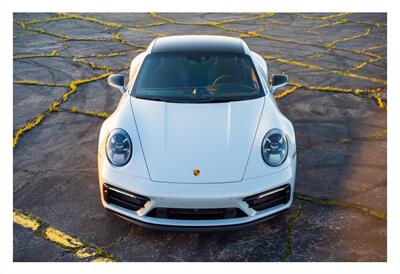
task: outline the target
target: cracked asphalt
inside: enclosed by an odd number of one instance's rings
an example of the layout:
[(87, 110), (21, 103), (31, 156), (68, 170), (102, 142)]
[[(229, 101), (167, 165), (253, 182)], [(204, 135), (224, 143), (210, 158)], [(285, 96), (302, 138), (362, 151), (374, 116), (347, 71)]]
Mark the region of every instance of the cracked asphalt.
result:
[[(386, 14), (348, 13), (309, 14), (281, 13), (174, 13), (62, 14), (14, 13), (14, 122), (14, 261), (379, 261), (387, 261), (387, 224), (386, 217), (387, 171), (386, 53), (387, 37)], [(141, 228), (117, 217), (102, 208), (99, 196), (97, 172), (97, 139), (102, 122), (116, 108), (121, 94), (107, 85), (107, 76), (118, 71), (127, 75), (131, 59), (143, 50), (156, 37), (175, 34), (214, 34), (242, 37), (251, 48), (266, 58), (271, 73), (285, 72), (291, 83), (276, 95), (279, 108), (295, 125), (298, 147), (298, 163), (295, 200), (290, 210), (271, 220), (257, 226), (238, 231), (211, 233), (160, 232)]]

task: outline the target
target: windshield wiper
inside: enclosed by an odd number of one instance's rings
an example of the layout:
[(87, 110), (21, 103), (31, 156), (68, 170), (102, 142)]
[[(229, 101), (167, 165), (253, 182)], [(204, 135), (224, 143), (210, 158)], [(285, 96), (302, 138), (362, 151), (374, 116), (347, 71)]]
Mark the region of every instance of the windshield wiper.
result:
[(199, 102), (202, 103), (222, 103), (227, 102), (240, 101), (244, 99), (228, 98), (209, 98), (209, 99)]
[(195, 103), (193, 104), (200, 103), (221, 103), (237, 101), (245, 100), (246, 99), (228, 98), (212, 98), (214, 97), (208, 98), (169, 98), (157, 96), (136, 96), (136, 98), (141, 99), (147, 100), (158, 101), (174, 103)]
[(136, 98), (141, 99), (147, 100), (158, 101), (166, 102), (181, 103), (185, 101), (173, 99), (169, 98), (153, 96), (136, 96)]

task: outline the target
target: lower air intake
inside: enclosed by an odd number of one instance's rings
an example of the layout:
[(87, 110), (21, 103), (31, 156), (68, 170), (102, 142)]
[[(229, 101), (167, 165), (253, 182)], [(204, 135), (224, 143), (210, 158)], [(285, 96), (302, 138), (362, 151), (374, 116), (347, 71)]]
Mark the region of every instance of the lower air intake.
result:
[(249, 207), (257, 211), (259, 211), (273, 207), (279, 205), (288, 203), (290, 199), (291, 190), (290, 185), (286, 185), (261, 193), (245, 198), (244, 201), (248, 203)]
[(237, 208), (228, 208), (206, 209), (194, 209), (172, 208), (153, 208), (146, 216), (158, 218), (170, 219), (185, 220), (209, 220), (226, 219), (243, 217), (247, 216), (243, 211)]
[(131, 210), (136, 211), (144, 207), (145, 203), (150, 200), (148, 198), (116, 187), (105, 184), (103, 186), (103, 192), (104, 198), (107, 203), (112, 204)]

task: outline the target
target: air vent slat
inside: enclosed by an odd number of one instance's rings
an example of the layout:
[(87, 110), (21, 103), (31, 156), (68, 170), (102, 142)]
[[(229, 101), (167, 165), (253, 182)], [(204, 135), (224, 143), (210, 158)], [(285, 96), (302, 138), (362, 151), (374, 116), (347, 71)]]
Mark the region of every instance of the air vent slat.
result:
[(290, 185), (286, 185), (268, 191), (251, 196), (244, 199), (244, 201), (248, 203), (249, 207), (257, 211), (259, 211), (279, 205), (288, 203), (290, 199), (290, 194), (291, 192)]

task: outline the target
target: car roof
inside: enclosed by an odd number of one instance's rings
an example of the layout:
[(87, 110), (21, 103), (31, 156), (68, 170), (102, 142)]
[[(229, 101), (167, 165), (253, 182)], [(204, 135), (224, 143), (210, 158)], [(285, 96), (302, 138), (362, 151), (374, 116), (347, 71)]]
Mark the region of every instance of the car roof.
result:
[(201, 51), (236, 53), (245, 53), (242, 43), (241, 39), (232, 37), (211, 35), (181, 35), (179, 36), (171, 36), (159, 38), (155, 41), (153, 46), (150, 53), (168, 52)]

